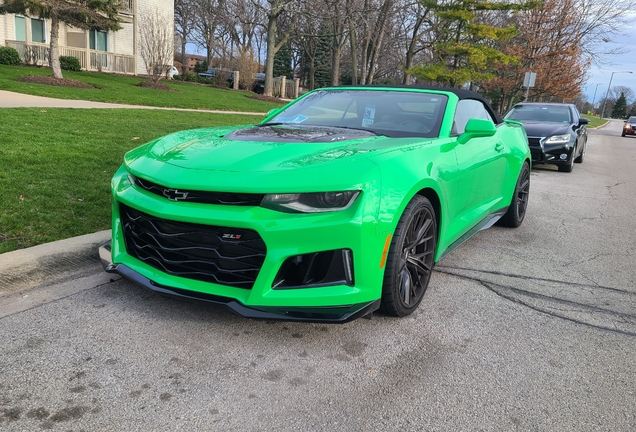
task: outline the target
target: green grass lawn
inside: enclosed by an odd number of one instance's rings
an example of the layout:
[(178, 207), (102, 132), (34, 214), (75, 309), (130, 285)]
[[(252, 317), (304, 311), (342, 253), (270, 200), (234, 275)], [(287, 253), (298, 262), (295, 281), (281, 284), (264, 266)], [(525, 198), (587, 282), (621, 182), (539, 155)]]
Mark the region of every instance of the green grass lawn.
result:
[(594, 128), (602, 125), (606, 123), (608, 121), (598, 117), (585, 114), (582, 114), (581, 116), (590, 120), (590, 123), (586, 126), (589, 128)]
[(91, 89), (70, 88), (20, 82), (16, 79), (29, 75), (53, 75), (49, 68), (27, 67), (0, 65), (0, 90), (4, 90), (27, 94), (65, 99), (69, 99), (166, 107), (204, 109), (235, 111), (266, 112), (273, 108), (282, 106), (283, 102), (279, 104), (252, 98), (255, 93), (173, 81), (162, 81), (176, 91), (165, 91), (139, 87), (136, 85), (145, 80), (138, 77), (103, 73), (63, 71), (64, 77), (87, 83), (97, 88)]
[(262, 116), (257, 116), (136, 109), (69, 109), (8, 108), (0, 110), (2, 137), (0, 148), (0, 253), (110, 228), (111, 210), (110, 179), (121, 163), (125, 152), (155, 138), (174, 131), (202, 127), (251, 123), (262, 120)]

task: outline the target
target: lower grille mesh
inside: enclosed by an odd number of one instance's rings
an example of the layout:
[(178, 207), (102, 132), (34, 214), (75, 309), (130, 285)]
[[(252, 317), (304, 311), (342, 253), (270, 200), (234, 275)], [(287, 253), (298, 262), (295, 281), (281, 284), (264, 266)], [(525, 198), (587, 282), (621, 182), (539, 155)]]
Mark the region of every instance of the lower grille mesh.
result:
[(532, 160), (535, 162), (539, 162), (543, 161), (543, 151), (540, 142), (541, 138), (537, 138), (529, 137), (528, 140), (531, 153)]
[(266, 255), (266, 246), (257, 232), (253, 230), (213, 226), (174, 221), (154, 217), (121, 204), (120, 213), (127, 253), (153, 267), (172, 275), (239, 288), (251, 289), (257, 277)]

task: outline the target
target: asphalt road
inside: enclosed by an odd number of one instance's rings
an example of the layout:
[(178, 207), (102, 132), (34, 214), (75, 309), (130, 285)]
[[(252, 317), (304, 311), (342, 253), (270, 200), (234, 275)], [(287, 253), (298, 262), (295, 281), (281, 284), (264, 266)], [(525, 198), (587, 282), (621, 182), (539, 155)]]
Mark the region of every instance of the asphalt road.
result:
[(215, 307), (165, 298), (99, 272), (96, 266), (69, 281), (20, 293), (34, 301), (28, 308), (0, 310), (0, 431), (62, 430), (67, 431), (429, 431), (636, 431), (636, 156), (636, 138), (620, 138), (621, 122), (612, 122), (606, 128), (591, 132), (584, 164), (576, 164), (572, 173), (559, 173), (554, 167), (538, 166), (532, 171), (530, 202), (526, 220), (518, 230), (497, 227), (481, 232), (439, 263), (421, 307), (411, 316), (400, 320), (379, 315), (340, 326), (246, 320)]

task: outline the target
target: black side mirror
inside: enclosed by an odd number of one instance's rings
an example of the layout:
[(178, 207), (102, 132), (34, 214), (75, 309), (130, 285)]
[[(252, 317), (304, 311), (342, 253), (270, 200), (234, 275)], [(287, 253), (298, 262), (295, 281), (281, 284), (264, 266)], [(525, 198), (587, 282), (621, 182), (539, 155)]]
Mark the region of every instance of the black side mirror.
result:
[(579, 126), (586, 125), (590, 122), (589, 119), (583, 118), (581, 118), (583, 117), (579, 118)]

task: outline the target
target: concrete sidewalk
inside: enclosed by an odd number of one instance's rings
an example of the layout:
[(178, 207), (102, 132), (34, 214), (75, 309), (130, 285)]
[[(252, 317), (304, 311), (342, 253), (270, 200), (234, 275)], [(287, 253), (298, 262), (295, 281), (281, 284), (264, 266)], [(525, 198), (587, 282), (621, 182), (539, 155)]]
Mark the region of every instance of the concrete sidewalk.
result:
[(46, 97), (36, 96), (0, 90), (0, 108), (34, 107), (43, 108), (77, 108), (92, 109), (96, 108), (107, 109), (144, 109), (167, 110), (179, 111), (202, 112), (225, 114), (265, 115), (265, 113), (260, 112), (245, 112), (197, 109), (175, 108), (133, 105), (97, 102), (78, 100), (59, 99)]

